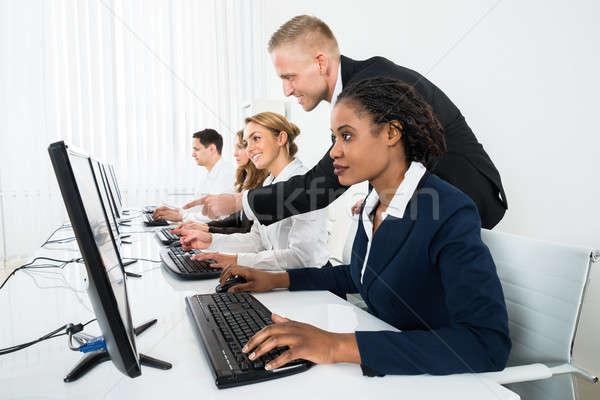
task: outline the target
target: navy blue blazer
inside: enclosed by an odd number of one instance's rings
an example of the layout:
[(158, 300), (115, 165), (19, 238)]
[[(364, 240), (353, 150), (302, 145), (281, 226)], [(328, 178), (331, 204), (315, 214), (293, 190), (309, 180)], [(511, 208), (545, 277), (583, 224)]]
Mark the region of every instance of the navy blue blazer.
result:
[(350, 265), (289, 270), (290, 290), (330, 290), (337, 293), (360, 293), (368, 306), (367, 311), (402, 331), (359, 331), (355, 333), (364, 374), (444, 374), (480, 372), (501, 370), (505, 367), (511, 346), (509, 335), (507, 313), (502, 289), (491, 255), (480, 236), (481, 224), (475, 204), (464, 193), (432, 174), (427, 173), (409, 202), (403, 218), (387, 216), (374, 233), (362, 284), (360, 277), (368, 241), (361, 221), (354, 240)]

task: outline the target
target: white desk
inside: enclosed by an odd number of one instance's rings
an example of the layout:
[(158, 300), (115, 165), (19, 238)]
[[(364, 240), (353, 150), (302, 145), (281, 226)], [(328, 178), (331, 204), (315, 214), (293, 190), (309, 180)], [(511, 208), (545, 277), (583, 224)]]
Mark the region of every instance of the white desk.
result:
[[(14, 353), (0, 357), (0, 399), (12, 398), (127, 399), (178, 398), (212, 399), (235, 398), (241, 394), (250, 398), (321, 399), (397, 398), (412, 399), (519, 399), (517, 395), (494, 382), (469, 374), (440, 377), (426, 376), (388, 376), (381, 378), (363, 377), (359, 366), (350, 364), (318, 365), (305, 372), (293, 376), (261, 383), (223, 390), (217, 389), (203, 349), (186, 312), (184, 298), (192, 293), (213, 293), (218, 280), (198, 281), (178, 281), (156, 263), (139, 262), (126, 269), (144, 274), (141, 279), (129, 278), (127, 283), (134, 325), (157, 317), (158, 323), (137, 338), (138, 352), (173, 363), (173, 369), (165, 371), (142, 367), (142, 375), (134, 380), (122, 374), (108, 361), (73, 383), (63, 383), (63, 377), (75, 364), (82, 354), (68, 350), (66, 337), (55, 338)], [(61, 272), (56, 270), (17, 272), (0, 292), (0, 348), (32, 340), (68, 322), (84, 322), (95, 318), (84, 286), (85, 265), (71, 264)], [(328, 292), (278, 292), (254, 295), (275, 313), (332, 331), (374, 330), (394, 328)], [(159, 243), (150, 232), (132, 235), (133, 245), (122, 245), (123, 257), (140, 257), (158, 260)], [(41, 250), (36, 254), (60, 258), (78, 257), (77, 244), (73, 243), (55, 247), (70, 250)], [(86, 327), (86, 332), (100, 334), (98, 326), (95, 322)], [(131, 227), (130, 231), (142, 231), (141, 227)]]

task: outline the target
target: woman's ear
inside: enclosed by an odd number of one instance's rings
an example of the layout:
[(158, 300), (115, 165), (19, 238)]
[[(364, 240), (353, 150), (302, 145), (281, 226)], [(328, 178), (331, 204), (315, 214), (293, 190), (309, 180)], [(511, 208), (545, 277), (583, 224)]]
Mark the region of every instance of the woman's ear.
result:
[(278, 136), (278, 142), (280, 145), (285, 146), (288, 142), (288, 135), (286, 131), (280, 131), (280, 133)]
[(389, 123), (388, 134), (388, 143), (391, 147), (397, 143), (402, 139), (403, 135), (403, 129), (402, 124), (398, 121), (394, 120)]

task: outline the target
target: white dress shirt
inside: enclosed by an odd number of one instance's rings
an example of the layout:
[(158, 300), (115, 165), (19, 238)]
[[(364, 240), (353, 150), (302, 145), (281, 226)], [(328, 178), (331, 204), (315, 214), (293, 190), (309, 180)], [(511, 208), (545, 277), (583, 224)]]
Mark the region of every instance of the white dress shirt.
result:
[[(234, 193), (235, 173), (233, 166), (226, 162), (221, 157), (215, 164), (211, 170), (204, 175), (199, 183), (198, 189), (195, 195), (195, 199), (199, 199), (199, 198), (209, 194)], [(182, 210), (183, 221), (191, 221), (205, 223), (212, 220), (206, 216), (202, 215), (202, 206), (197, 206), (190, 209)]]
[(343, 88), (342, 80), (341, 67), (341, 61), (340, 61), (338, 69), (338, 73), (334, 90), (330, 104), (330, 109), (332, 110), (335, 105), (337, 101), (337, 99)]
[[(389, 215), (398, 218), (403, 218), (407, 205), (416, 190), (419, 183), (427, 169), (419, 162), (412, 161), (406, 173), (403, 180), (398, 187), (391, 201), (386, 210), (382, 214), (382, 221)], [(367, 248), (361, 273), (361, 284), (369, 255), (373, 233), (373, 211), (379, 204), (379, 194), (373, 189), (365, 200), (365, 204), (361, 216), (362, 221), (365, 232), (368, 239), (367, 244)]]
[[(235, 253), (238, 257), (237, 264), (261, 269), (281, 271), (294, 268), (315, 267), (320, 267), (327, 263), (329, 256), (329, 250), (327, 244), (328, 235), (326, 229), (327, 213), (326, 208), (290, 217), (266, 226), (255, 220), (249, 233), (223, 234), (212, 234), (212, 245), (206, 250), (228, 253)], [(265, 179), (263, 186), (287, 180), (294, 175), (304, 174), (307, 170), (300, 160), (294, 158), (280, 173), (275, 179), (271, 174)]]

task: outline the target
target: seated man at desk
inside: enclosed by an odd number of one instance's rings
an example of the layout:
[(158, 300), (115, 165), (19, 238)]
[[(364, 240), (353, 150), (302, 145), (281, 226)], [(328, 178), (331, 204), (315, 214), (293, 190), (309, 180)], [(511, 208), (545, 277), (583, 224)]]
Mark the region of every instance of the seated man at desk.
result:
[[(223, 138), (215, 129), (205, 129), (193, 134), (193, 151), (192, 156), (198, 165), (206, 168), (207, 172), (202, 178), (199, 184), (196, 197), (200, 197), (209, 194), (234, 193), (233, 186), (235, 180), (232, 166), (222, 159), (221, 155), (223, 144)], [(157, 208), (152, 215), (155, 220), (164, 219), (176, 222), (184, 221), (205, 222), (212, 220), (201, 213), (201, 206), (190, 208), (186, 210), (163, 206)]]
[(410, 85), (387, 78), (371, 78), (345, 87), (340, 95), (331, 115), (333, 169), (341, 185), (350, 185), (366, 180), (373, 186), (361, 209), (358, 229), (354, 240), (350, 265), (272, 273), (234, 265), (227, 267), (221, 277), (221, 283), (236, 275), (247, 280), (228, 291), (266, 291), (278, 288), (293, 290), (329, 290), (339, 293), (361, 293), (369, 312), (400, 330), (345, 333), (335, 333), (273, 315), (274, 324), (258, 332), (243, 349), (254, 360), (275, 347), (290, 346), (288, 350), (264, 367), (274, 370), (292, 360), (300, 358), (319, 363), (347, 362), (360, 364), (365, 375), (394, 374), (453, 374), (503, 370), (511, 348), (506, 307), (502, 289), (490, 252), (480, 238), (481, 223), (475, 204), (467, 195), (428, 171), (433, 160), (446, 150), (442, 129), (431, 108)]

